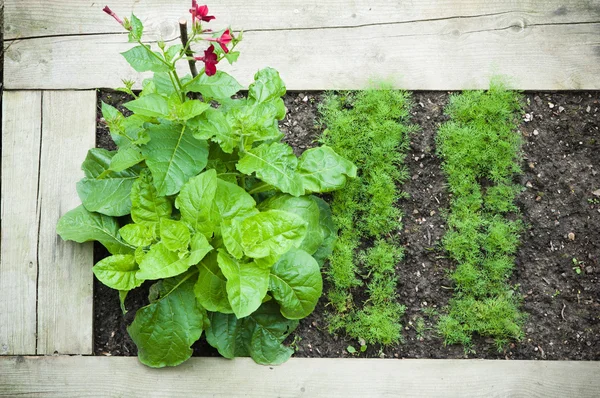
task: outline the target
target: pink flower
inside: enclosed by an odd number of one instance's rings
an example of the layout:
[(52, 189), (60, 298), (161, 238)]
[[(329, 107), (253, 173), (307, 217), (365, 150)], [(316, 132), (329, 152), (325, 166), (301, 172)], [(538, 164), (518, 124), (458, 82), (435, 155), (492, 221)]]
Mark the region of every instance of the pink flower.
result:
[(200, 21), (209, 22), (216, 18), (213, 16), (209, 16), (208, 13), (208, 7), (205, 5), (200, 6), (198, 5), (196, 0), (192, 0), (192, 8), (189, 10), (192, 15), (192, 22), (195, 22), (197, 19), (199, 23)]
[(123, 26), (124, 26), (124, 24), (123, 20), (118, 17), (108, 6), (103, 7), (103, 11), (114, 18), (117, 22)]
[(202, 61), (205, 65), (205, 72), (207, 76), (211, 76), (215, 74), (217, 70), (215, 65), (219, 62), (217, 56), (214, 52), (214, 46), (210, 45), (208, 49), (204, 51), (204, 57), (197, 57), (193, 58), (197, 61)]
[(228, 44), (233, 40), (233, 36), (230, 34), (230, 30), (228, 29), (218, 38), (207, 38), (206, 40), (208, 41), (215, 42), (219, 43), (224, 52), (227, 53), (229, 52), (229, 48), (228, 50), (227, 45)]

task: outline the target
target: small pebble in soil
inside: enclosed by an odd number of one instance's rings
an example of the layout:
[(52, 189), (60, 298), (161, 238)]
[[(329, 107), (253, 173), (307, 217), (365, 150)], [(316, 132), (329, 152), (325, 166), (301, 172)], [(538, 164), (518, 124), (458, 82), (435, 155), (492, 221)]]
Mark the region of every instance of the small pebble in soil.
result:
[(571, 233), (568, 233), (568, 238), (570, 241), (574, 241), (575, 239), (575, 234), (573, 232), (569, 232)]

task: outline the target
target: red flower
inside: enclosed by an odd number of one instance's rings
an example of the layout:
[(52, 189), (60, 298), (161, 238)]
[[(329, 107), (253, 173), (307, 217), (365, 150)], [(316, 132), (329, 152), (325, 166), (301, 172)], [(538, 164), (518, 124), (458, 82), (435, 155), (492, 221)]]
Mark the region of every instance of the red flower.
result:
[(218, 60), (217, 56), (214, 52), (214, 46), (210, 45), (208, 49), (204, 51), (204, 57), (195, 57), (194, 59), (198, 61), (203, 61), (205, 65), (205, 72), (207, 76), (211, 76), (215, 74), (217, 70), (216, 67)]
[(229, 48), (228, 50), (227, 45), (228, 44), (233, 40), (233, 36), (230, 34), (230, 30), (228, 28), (221, 36), (220, 38), (207, 38), (206, 40), (208, 41), (215, 42), (219, 43), (224, 52), (227, 53), (229, 52)]
[(108, 6), (103, 7), (103, 11), (114, 18), (119, 24), (124, 25), (124, 24), (123, 20), (118, 17)]
[(200, 6), (198, 5), (196, 0), (192, 0), (192, 8), (189, 10), (192, 15), (192, 21), (195, 22), (197, 18), (198, 22), (201, 22), (199, 21), (209, 22), (216, 18), (213, 16), (209, 16), (208, 13), (208, 7), (205, 5)]

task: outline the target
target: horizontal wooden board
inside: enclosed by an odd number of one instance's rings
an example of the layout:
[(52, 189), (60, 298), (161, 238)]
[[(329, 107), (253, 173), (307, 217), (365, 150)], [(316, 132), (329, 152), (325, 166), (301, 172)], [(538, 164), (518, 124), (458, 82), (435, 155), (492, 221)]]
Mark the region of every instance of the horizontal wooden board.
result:
[(37, 255), (39, 210), (37, 198), (38, 190), (39, 162), (42, 116), (42, 94), (38, 90), (28, 92), (5, 92), (3, 97), (1, 186), (1, 232), (0, 289), (0, 355), (31, 355), (36, 353), (36, 305), (38, 261)]
[[(491, 2), (487, 0), (426, 0), (417, 2), (361, 1), (303, 2), (291, 0), (267, 3), (252, 0), (231, 2), (210, 7), (220, 18), (215, 27), (231, 21), (233, 28), (245, 30), (239, 62), (232, 67), (220, 66), (231, 72), (245, 85), (249, 84), (254, 73), (262, 67), (271, 66), (279, 70), (290, 90), (345, 89), (361, 89), (374, 80), (385, 80), (402, 89), (445, 90), (487, 88), (491, 75), (500, 74), (509, 76), (513, 87), (524, 89), (600, 89), (600, 6), (588, 1), (523, 1)], [(34, 0), (6, 0), (6, 38), (13, 39), (5, 57), (5, 86), (10, 89), (58, 89), (115, 88), (121, 85), (121, 78), (134, 79), (139, 87), (143, 76), (133, 72), (119, 53), (131, 48), (118, 24), (100, 11), (101, 4), (87, 1), (67, 0), (42, 5)], [(147, 23), (147, 39), (154, 40), (160, 37), (169, 42), (177, 42), (176, 18), (187, 13), (179, 1), (141, 1), (126, 0), (113, 8), (126, 16), (132, 9)], [(182, 63), (180, 72), (185, 73), (186, 65)]]
[(278, 367), (257, 365), (249, 359), (239, 358), (232, 361), (220, 358), (193, 358), (179, 367), (160, 369), (147, 368), (131, 357), (0, 357), (0, 396), (88, 397), (179, 397), (200, 396), (223, 397), (370, 397), (399, 396), (422, 397), (600, 397), (600, 362), (585, 362), (446, 360), (319, 359), (293, 359)]
[[(207, 2), (211, 14), (218, 18), (210, 23), (211, 28), (222, 29), (230, 25), (237, 29), (247, 31), (264, 30), (316, 29), (382, 24), (399, 24), (417, 21), (427, 22), (438, 19), (463, 19), (490, 16), (512, 19), (516, 21), (525, 19), (529, 23), (573, 23), (598, 21), (599, 4), (592, 1), (570, 0), (536, 0), (504, 1), (469, 0), (433, 0), (405, 1), (373, 0), (329, 0), (325, 2), (314, 0), (282, 0), (271, 2), (260, 0), (233, 0), (226, 2)], [(183, 16), (189, 17), (188, 8), (192, 1), (168, 0), (125, 0), (110, 2), (98, 2), (91, 0), (65, 0), (46, 2), (35, 0), (5, 0), (5, 21), (4, 28), (5, 40), (24, 39), (33, 37), (100, 34), (104, 33), (117, 34), (123, 31), (115, 21), (102, 12), (102, 8), (108, 3), (114, 11), (122, 17), (127, 17), (133, 12), (143, 21), (148, 37), (154, 39), (161, 36), (167, 41), (178, 36), (177, 20)]]
[(75, 185), (83, 176), (81, 165), (89, 149), (95, 147), (96, 113), (96, 91), (43, 91), (43, 113), (39, 200), (40, 208), (39, 243), (38, 316), (37, 333), (38, 339), (37, 354), (92, 354), (93, 304), (92, 282), (93, 243), (81, 244), (63, 241), (56, 233), (56, 225), (60, 217), (80, 204)]

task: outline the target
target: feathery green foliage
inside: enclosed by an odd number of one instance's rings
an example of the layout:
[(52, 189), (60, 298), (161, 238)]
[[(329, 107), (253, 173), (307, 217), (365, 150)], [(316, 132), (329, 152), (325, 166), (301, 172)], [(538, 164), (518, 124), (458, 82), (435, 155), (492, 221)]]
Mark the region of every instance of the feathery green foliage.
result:
[(462, 343), (468, 351), (473, 333), (494, 337), (500, 350), (510, 339), (519, 339), (522, 335), (521, 327), (525, 316), (519, 310), (519, 299), (507, 281), (513, 270), (514, 255), (519, 243), (519, 234), (522, 227), (514, 201), (521, 188), (513, 182), (514, 175), (520, 173), (519, 160), (521, 137), (516, 130), (521, 109), (521, 98), (516, 92), (506, 90), (499, 81), (493, 81), (489, 91), (471, 91), (452, 96), (446, 112), (452, 118), (440, 128), (437, 138), (439, 155), (443, 158), (443, 169), (447, 176), (452, 197), (450, 213), (448, 217), (448, 231), (443, 240), (445, 248), (451, 257), (458, 265), (451, 277), (455, 283), (455, 293), (450, 303), (448, 314), (441, 317), (438, 327), (447, 344)]
[[(395, 268), (403, 256), (403, 252), (394, 235), (402, 227), (400, 221), (402, 213), (394, 204), (405, 195), (397, 188), (407, 177), (404, 159), (413, 127), (408, 125), (410, 98), (406, 92), (388, 89), (329, 94), (321, 106), (322, 122), (327, 127), (321, 141), (358, 166), (358, 178), (350, 182), (341, 190), (333, 193), (331, 204), (334, 221), (339, 228), (339, 239), (334, 249), (327, 275), (331, 285), (328, 297), (333, 311), (329, 314), (330, 332), (345, 331), (351, 338), (364, 339), (367, 343), (393, 344), (401, 339), (401, 318), (406, 308), (397, 302), (397, 278)], [(368, 299), (361, 303), (354, 295), (357, 286), (366, 285), (365, 289)]]

